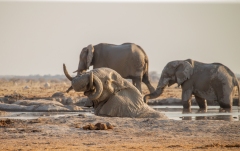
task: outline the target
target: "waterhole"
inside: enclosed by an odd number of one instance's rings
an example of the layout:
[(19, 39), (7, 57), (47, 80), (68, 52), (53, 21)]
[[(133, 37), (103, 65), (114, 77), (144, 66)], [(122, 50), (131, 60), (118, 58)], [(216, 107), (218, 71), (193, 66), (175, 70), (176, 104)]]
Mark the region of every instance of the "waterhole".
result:
[[(192, 106), (190, 111), (183, 110), (182, 106), (151, 106), (152, 108), (165, 114), (169, 119), (178, 120), (216, 120), (235, 121), (239, 121), (240, 119), (240, 107), (235, 106), (230, 110), (222, 109), (218, 106), (208, 106), (208, 110), (200, 110), (198, 106)], [(90, 108), (86, 110), (89, 112), (4, 112), (4, 114), (0, 114), (0, 118), (21, 119), (35, 119), (41, 117), (56, 117), (78, 115), (87, 117), (89, 116), (93, 116), (93, 110), (94, 109)]]

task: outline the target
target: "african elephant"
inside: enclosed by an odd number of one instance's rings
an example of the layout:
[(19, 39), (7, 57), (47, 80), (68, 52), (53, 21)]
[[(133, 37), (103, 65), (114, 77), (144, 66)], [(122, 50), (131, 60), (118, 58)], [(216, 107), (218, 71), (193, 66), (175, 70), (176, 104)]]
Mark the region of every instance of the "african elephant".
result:
[(149, 63), (147, 55), (141, 47), (135, 44), (131, 43), (125, 43), (121, 45), (117, 45), (104, 43), (102, 43), (92, 46), (91, 44), (84, 48), (82, 50), (79, 57), (79, 61), (78, 68), (75, 72), (79, 74), (86, 71), (92, 65), (93, 65), (93, 69), (103, 67), (107, 67), (112, 69), (116, 71), (124, 78), (128, 79), (132, 79), (132, 83), (137, 87), (140, 92), (142, 92), (141, 87), (141, 82), (144, 82), (147, 86), (150, 92), (154, 92), (155, 90), (153, 86), (151, 84), (149, 80), (148, 73), (148, 69)]
[(161, 118), (166, 119), (165, 115), (160, 113), (161, 112), (156, 111), (150, 107), (144, 102), (141, 94), (135, 86), (134, 86), (127, 80), (122, 78), (120, 74), (113, 70), (109, 68), (100, 68), (94, 69), (88, 72), (85, 72), (75, 77), (71, 77), (68, 73), (64, 64), (64, 72), (67, 78), (71, 81), (73, 89), (78, 92), (84, 92), (88, 99), (92, 101), (94, 109), (94, 114), (99, 116), (122, 117), (144, 117)]
[(181, 85), (182, 91), (182, 96), (183, 108), (188, 109), (191, 107), (191, 98), (193, 94), (200, 108), (207, 108), (207, 104), (206, 100), (213, 101), (218, 101), (221, 108), (231, 108), (232, 106), (233, 95), (234, 91), (234, 87), (237, 86), (239, 95), (238, 104), (240, 104), (239, 84), (237, 79), (233, 72), (227, 67), (219, 63), (214, 63), (208, 64), (196, 61), (189, 59), (183, 60), (172, 61), (167, 64), (163, 70), (157, 87), (155, 92), (144, 96), (144, 100), (146, 103), (148, 99), (152, 99), (157, 97), (161, 95), (166, 87), (166, 86), (170, 86), (175, 83)]

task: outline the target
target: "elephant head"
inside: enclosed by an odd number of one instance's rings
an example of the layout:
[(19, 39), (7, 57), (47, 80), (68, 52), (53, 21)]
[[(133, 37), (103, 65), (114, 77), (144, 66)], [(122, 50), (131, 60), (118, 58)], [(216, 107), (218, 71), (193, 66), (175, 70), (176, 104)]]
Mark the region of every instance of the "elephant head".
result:
[(93, 44), (92, 46), (91, 44), (87, 46), (88, 47), (83, 48), (80, 54), (79, 59), (78, 69), (74, 72), (77, 72), (78, 74), (78, 75), (82, 73), (83, 72), (84, 72), (88, 69), (89, 69), (90, 66), (92, 61), (94, 50)]
[(72, 77), (69, 75), (65, 65), (64, 63), (63, 66), (64, 72), (66, 77), (71, 81), (72, 85), (71, 87), (77, 92), (79, 92), (83, 91), (86, 96), (88, 96), (89, 99), (93, 100), (97, 100), (101, 95), (103, 90), (103, 86), (101, 81), (98, 77), (93, 74), (93, 72), (86, 72), (78, 75), (74, 77)]
[(164, 90), (167, 86), (170, 86), (176, 83), (178, 83), (178, 87), (179, 86), (185, 81), (189, 79), (193, 72), (193, 66), (187, 61), (171, 61), (165, 66), (163, 70), (157, 87), (156, 91), (150, 94), (144, 96), (144, 102), (146, 103), (148, 99), (151, 99), (156, 98), (162, 94)]

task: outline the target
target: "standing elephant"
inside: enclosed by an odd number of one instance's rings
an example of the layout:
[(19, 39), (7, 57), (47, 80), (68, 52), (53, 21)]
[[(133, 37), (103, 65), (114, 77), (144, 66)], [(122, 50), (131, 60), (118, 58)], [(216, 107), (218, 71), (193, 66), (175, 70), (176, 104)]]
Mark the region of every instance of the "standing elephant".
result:
[(144, 96), (144, 100), (146, 103), (148, 99), (152, 99), (157, 97), (161, 95), (166, 87), (176, 83), (182, 87), (182, 94), (183, 108), (188, 110), (191, 106), (191, 98), (193, 93), (197, 102), (200, 108), (207, 108), (207, 104), (206, 100), (214, 101), (218, 101), (220, 107), (225, 108), (231, 108), (232, 106), (233, 95), (234, 91), (234, 87), (237, 86), (239, 95), (238, 102), (240, 101), (239, 84), (237, 79), (233, 72), (227, 67), (219, 63), (215, 63), (209, 64), (203, 63), (189, 59), (187, 60), (182, 60), (172, 61), (167, 64), (163, 70), (157, 87), (156, 91), (150, 94)]
[(67, 78), (71, 81), (73, 89), (78, 92), (84, 91), (83, 92), (93, 104), (94, 110), (94, 114), (99, 116), (122, 117), (144, 117), (161, 118), (166, 119), (165, 115), (160, 113), (161, 112), (156, 111), (150, 107), (144, 102), (141, 94), (138, 89), (125, 79), (124, 79), (115, 71), (109, 68), (100, 68), (94, 69), (88, 72), (83, 73), (75, 77), (71, 77), (68, 73), (64, 64), (64, 72)]
[(149, 63), (147, 55), (141, 47), (135, 44), (131, 43), (125, 43), (121, 45), (108, 44), (104, 43), (101, 43), (97, 45), (91, 45), (91, 44), (84, 48), (82, 50), (80, 54), (78, 68), (75, 72), (79, 74), (86, 71), (92, 65), (93, 65), (93, 69), (103, 67), (107, 67), (112, 69), (118, 72), (123, 78), (132, 79), (132, 83), (137, 87), (140, 92), (142, 92), (141, 87), (141, 82), (144, 82), (147, 86), (149, 90), (151, 93), (155, 91), (154, 87), (151, 84), (149, 80), (148, 73), (148, 69)]

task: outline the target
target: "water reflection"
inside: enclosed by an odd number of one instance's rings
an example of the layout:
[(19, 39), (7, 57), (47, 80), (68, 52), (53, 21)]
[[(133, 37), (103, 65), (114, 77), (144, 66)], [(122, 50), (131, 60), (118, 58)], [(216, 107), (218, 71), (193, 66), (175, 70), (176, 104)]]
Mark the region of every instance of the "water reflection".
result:
[(63, 116), (68, 116), (77, 115), (81, 114), (87, 116), (92, 116), (93, 114), (89, 112), (6, 112), (9, 114), (1, 115), (0, 113), (0, 120), (1, 118), (18, 119), (35, 119), (43, 117), (53, 117), (55, 118)]
[[(192, 112), (191, 108), (189, 109), (182, 109), (182, 114), (191, 114)], [(192, 120), (192, 116), (184, 116), (183, 115), (182, 120)]]
[[(218, 107), (220, 106), (208, 106), (208, 110), (201, 109), (200, 110), (198, 106), (192, 106), (190, 110), (185, 110), (180, 106), (152, 106), (152, 108), (166, 114), (165, 115), (170, 119), (179, 120), (215, 120), (236, 121), (240, 121), (240, 107), (235, 106), (231, 109), (223, 109)], [(47, 116), (56, 117), (72, 115), (76, 115), (81, 114), (78, 112), (29, 112), (5, 112), (8, 114), (0, 114), (0, 118), (5, 118), (26, 119), (35, 119), (41, 117)], [(81, 113), (87, 116), (93, 116), (92, 109), (87, 112)]]
[(165, 113), (168, 117), (168, 118), (178, 120), (216, 120), (235, 121), (239, 121), (240, 117), (240, 108), (239, 108), (235, 106), (231, 109), (223, 109), (216, 106), (207, 107), (209, 108), (207, 109), (200, 109), (196, 106), (197, 107), (192, 107), (192, 109), (184, 109), (180, 106), (172, 106), (162, 107), (156, 106), (158, 107), (151, 106), (155, 109)]
[[(205, 116), (195, 116), (195, 120), (221, 120), (230, 121), (234, 121), (234, 119), (232, 115), (218, 115), (210, 116), (206, 114)], [(220, 108), (219, 111), (219, 113), (231, 113), (232, 110), (230, 109), (224, 109)], [(191, 111), (191, 109), (183, 109), (182, 112), (182, 114), (194, 114)], [(194, 116), (184, 116), (183, 115), (182, 120), (193, 120)], [(201, 113), (207, 113), (207, 109), (198, 109), (196, 113), (196, 114)]]

